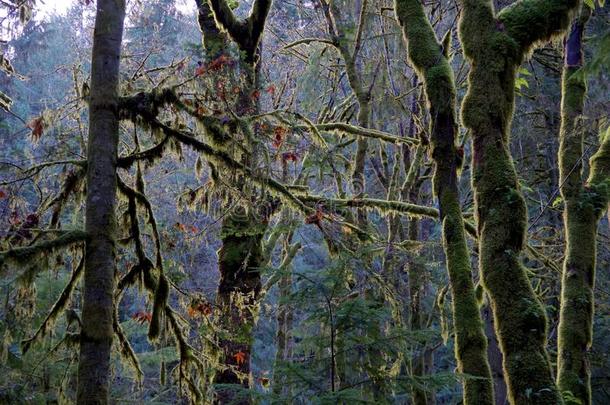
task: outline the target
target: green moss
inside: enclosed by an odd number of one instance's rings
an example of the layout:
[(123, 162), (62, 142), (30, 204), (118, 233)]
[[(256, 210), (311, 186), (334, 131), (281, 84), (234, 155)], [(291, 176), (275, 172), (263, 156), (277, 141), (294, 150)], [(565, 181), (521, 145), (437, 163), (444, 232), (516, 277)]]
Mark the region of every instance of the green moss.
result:
[(452, 295), (455, 336), (455, 352), (459, 372), (474, 377), (464, 380), (464, 404), (494, 404), (493, 385), (490, 369), (487, 358), (487, 342), (472, 279), (472, 269), (470, 263), (470, 255), (467, 247), (457, 185), (458, 155), (455, 144), (457, 131), (456, 104), (456, 92), (452, 70), (445, 53), (449, 45), (448, 35), (444, 41), (444, 46), (438, 43), (433, 29), (424, 12), (422, 4), (417, 0), (395, 0), (396, 13), (403, 30), (408, 46), (408, 56), (419, 76), (423, 79), (431, 120), (430, 125), (432, 153), (436, 166), (433, 182), (435, 194), (439, 200), (440, 218), (442, 222), (443, 244), (446, 257)]
[(471, 66), (468, 82), (468, 91), (462, 106), (462, 119), (465, 126), (471, 130), (473, 142), (473, 187), (475, 191), (476, 218), (479, 236), (480, 266), (483, 284), (488, 293), (496, 322), (496, 330), (504, 357), (504, 366), (510, 401), (515, 403), (540, 404), (562, 403), (553, 379), (552, 371), (546, 350), (546, 317), (543, 307), (537, 300), (519, 256), (524, 246), (527, 218), (525, 202), (520, 192), (513, 162), (509, 150), (509, 135), (514, 106), (514, 88), (516, 69), (536, 43), (561, 34), (578, 2), (566, 0), (543, 1), (539, 0), (522, 0), (502, 11), (496, 20), (490, 0), (464, 0), (459, 26), (460, 36), (465, 54)]
[(564, 219), (566, 239), (566, 251), (563, 269), (560, 318), (558, 333), (558, 384), (567, 404), (591, 404), (591, 375), (588, 354), (592, 340), (592, 325), (594, 313), (594, 283), (595, 279), (597, 231), (598, 222), (610, 199), (610, 130), (601, 136), (601, 144), (597, 152), (591, 159), (589, 179), (584, 183), (581, 157), (584, 153), (583, 144), (586, 131), (583, 116), (586, 93), (585, 77), (576, 73), (582, 65), (582, 39), (585, 25), (590, 12), (584, 5), (580, 16), (575, 21), (565, 46), (566, 60), (563, 73), (562, 90), (560, 142), (559, 157), (561, 192), (565, 202)]
[(150, 340), (155, 340), (159, 337), (161, 330), (162, 319), (169, 296), (169, 284), (166, 278), (162, 273), (159, 278), (154, 297), (152, 317), (151, 318), (148, 336)]

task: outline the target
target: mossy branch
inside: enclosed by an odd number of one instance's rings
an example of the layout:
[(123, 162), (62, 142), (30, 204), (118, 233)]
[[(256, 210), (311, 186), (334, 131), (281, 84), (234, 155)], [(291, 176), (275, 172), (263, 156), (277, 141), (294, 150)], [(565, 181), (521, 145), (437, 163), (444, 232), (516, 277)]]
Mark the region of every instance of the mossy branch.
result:
[(286, 45), (282, 48), (282, 50), (286, 50), (300, 45), (308, 45), (314, 43), (320, 43), (335, 46), (335, 43), (331, 40), (323, 38), (304, 38), (290, 43)]
[(138, 161), (144, 160), (150, 163), (154, 162), (156, 159), (161, 158), (166, 148), (169, 139), (166, 135), (161, 141), (151, 148), (124, 156), (118, 158), (117, 165), (120, 168), (126, 169), (130, 167)]
[(519, 0), (502, 10), (498, 15), (498, 19), (503, 25), (506, 31), (518, 44), (523, 55), (527, 53), (536, 43), (546, 41), (563, 34), (565, 30), (570, 24), (572, 18), (580, 3), (578, 0)]
[(197, 0), (195, 1), (198, 11), (198, 22), (203, 38), (203, 44), (207, 54), (208, 58), (212, 60), (220, 56), (225, 51), (226, 45), (226, 37), (219, 29), (215, 21), (208, 0)]
[[(338, 122), (333, 123), (323, 123), (314, 125), (319, 131), (336, 131), (356, 136), (375, 139), (394, 144), (398, 144), (415, 145), (419, 144), (419, 139), (408, 137), (400, 137), (386, 132), (373, 129), (365, 128), (359, 126)], [(308, 127), (302, 126), (298, 126), (295, 128), (304, 129), (308, 129)]]
[(368, 198), (355, 198), (351, 199), (329, 198), (321, 196), (305, 195), (299, 195), (298, 198), (305, 202), (319, 204), (334, 208), (342, 208), (346, 207), (355, 208), (365, 208), (378, 209), (383, 212), (393, 212), (407, 214), (420, 217), (439, 218), (439, 211), (435, 208), (408, 203), (399, 201)]
[(119, 348), (119, 353), (128, 363), (134, 372), (136, 381), (138, 382), (142, 382), (144, 374), (141, 368), (140, 363), (128, 339), (123, 330), (118, 317), (118, 300), (113, 314), (113, 327)]
[(246, 62), (253, 64), (255, 63), (256, 50), (260, 41), (264, 28), (266, 19), (272, 4), (272, 0), (255, 0), (249, 16), (244, 20), (238, 20), (225, 0), (209, 0), (209, 4), (213, 13), (217, 24), (228, 33), (231, 38), (235, 41), (240, 49), (246, 53)]
[(599, 149), (590, 159), (590, 172), (587, 184), (589, 192), (594, 192), (598, 200), (599, 214), (601, 214), (610, 200), (610, 126), (601, 137), (601, 143)]
[(40, 242), (31, 246), (20, 247), (5, 251), (0, 252), (0, 267), (6, 263), (24, 264), (30, 262), (43, 254), (48, 254), (54, 250), (62, 248), (78, 243), (83, 242), (87, 240), (87, 235), (84, 231), (77, 230), (73, 231), (68, 231), (62, 234), (58, 238)]
[(261, 292), (259, 296), (259, 300), (262, 300), (265, 295), (281, 278), (286, 272), (293, 261), (296, 255), (302, 247), (301, 243), (297, 243), (290, 245), (287, 249), (280, 265), (274, 272), (263, 286), (261, 289)]
[(24, 354), (28, 351), (31, 345), (42, 339), (53, 326), (57, 318), (67, 305), (72, 293), (82, 274), (84, 267), (84, 254), (74, 270), (68, 283), (65, 287), (57, 300), (45, 318), (40, 326), (31, 338), (22, 341), (21, 346)]
[(186, 145), (203, 154), (211, 163), (235, 169), (248, 176), (254, 182), (263, 187), (267, 186), (275, 195), (287, 203), (304, 213), (311, 214), (313, 210), (308, 207), (283, 184), (269, 177), (254, 173), (251, 168), (233, 159), (230, 155), (223, 151), (220, 151), (205, 143), (199, 140), (191, 133), (174, 129), (156, 120), (150, 124), (162, 130), (166, 134), (176, 139)]
[(12, 184), (24, 181), (32, 178), (38, 174), (44, 169), (50, 167), (64, 165), (71, 165), (78, 166), (82, 168), (86, 168), (86, 160), (61, 160), (55, 161), (44, 162), (28, 168), (22, 171), (24, 174), (23, 176), (16, 179), (5, 181), (0, 182), (0, 185), (3, 186)]

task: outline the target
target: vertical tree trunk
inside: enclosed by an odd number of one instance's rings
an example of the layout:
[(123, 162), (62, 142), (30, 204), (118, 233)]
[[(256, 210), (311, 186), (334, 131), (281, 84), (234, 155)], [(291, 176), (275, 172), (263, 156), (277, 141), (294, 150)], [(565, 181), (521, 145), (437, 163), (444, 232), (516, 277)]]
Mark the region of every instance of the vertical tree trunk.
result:
[(113, 337), (113, 307), (115, 264), (115, 239), (116, 169), (119, 129), (118, 104), (119, 71), (125, 9), (125, 0), (98, 0), (93, 44), (89, 117), (86, 216), (86, 231), (90, 237), (86, 245), (86, 254), (83, 299), (82, 327), (80, 339), (77, 404), (107, 404), (109, 396), (110, 356)]
[[(250, 388), (250, 360), (257, 302), (261, 287), (260, 270), (265, 261), (262, 249), (262, 240), (268, 225), (268, 221), (274, 210), (274, 204), (262, 195), (251, 200), (249, 206), (240, 205), (237, 209), (227, 215), (223, 221), (221, 236), (222, 245), (218, 253), (218, 261), (221, 278), (217, 293), (217, 302), (222, 311), (223, 327), (230, 337), (219, 342), (222, 349), (221, 359), (223, 364), (230, 366), (215, 375), (215, 384), (240, 384), (245, 388)], [(239, 115), (254, 115), (258, 109), (258, 101), (251, 96), (258, 87), (261, 37), (272, 0), (256, 0), (247, 19), (237, 20), (225, 0), (197, 0), (199, 14), (198, 18), (204, 41), (204, 46), (211, 58), (226, 52), (224, 35), (219, 31), (219, 26), (226, 31), (242, 52), (241, 67), (244, 71), (245, 86), (241, 90), (236, 110)], [(249, 399), (238, 400), (229, 392), (218, 392), (217, 400), (222, 403), (249, 403)], [(244, 157), (243, 164), (255, 167), (256, 150), (252, 150), (250, 155)], [(241, 178), (236, 180), (241, 186), (245, 186), (245, 180)], [(215, 21), (209, 21), (212, 15)], [(247, 145), (254, 149), (255, 145)]]
[(485, 305), (482, 311), (485, 325), (485, 331), (488, 342), (488, 357), (494, 385), (495, 405), (505, 405), (507, 398), (507, 391), (506, 384), (504, 380), (504, 374), (502, 366), (502, 355), (495, 332), (492, 310), (489, 305)]
[[(410, 327), (412, 331), (421, 331), (424, 326), (422, 305), (421, 305), (425, 289), (425, 274), (426, 270), (423, 262), (420, 257), (412, 257), (407, 264), (407, 268), (409, 283), (410, 309)], [(416, 377), (421, 377), (425, 376), (425, 362), (426, 344), (417, 344), (412, 366), (412, 374)], [(432, 394), (426, 390), (416, 386), (411, 391), (413, 405), (429, 405), (435, 402), (431, 400)], [(419, 220), (414, 218), (409, 221), (408, 235), (410, 240), (416, 241), (419, 240)], [(415, 191), (413, 194), (418, 195)], [(411, 200), (416, 202), (416, 199)]]
[(559, 156), (561, 192), (565, 204), (564, 217), (566, 240), (566, 251), (563, 269), (560, 319), (558, 333), (558, 386), (566, 398), (566, 403), (591, 405), (591, 377), (588, 351), (591, 345), (594, 310), (594, 286), (596, 259), (597, 225), (608, 202), (610, 179), (610, 134), (606, 134), (598, 153), (592, 158), (589, 178), (585, 183), (582, 161), (585, 152), (583, 146), (585, 131), (583, 114), (586, 92), (585, 76), (577, 72), (583, 65), (582, 41), (585, 26), (590, 14), (589, 6), (583, 6), (580, 16), (576, 18), (565, 43), (565, 56), (562, 86), (560, 145)]
[(455, 348), (459, 371), (476, 378), (467, 378), (464, 382), (464, 403), (472, 405), (477, 404), (493, 404), (493, 385), (487, 357), (487, 343), (473, 285), (469, 251), (466, 243), (457, 180), (457, 173), (463, 154), (459, 157), (455, 142), (458, 128), (455, 109), (456, 105), (456, 93), (453, 76), (447, 55), (443, 53), (443, 46), (449, 48), (449, 42), (440, 45), (419, 0), (395, 0), (395, 9), (399, 22), (403, 27), (410, 60), (423, 82), (430, 112), (432, 156), (436, 164), (434, 179), (434, 190), (439, 202), (440, 212), (443, 234), (443, 243), (446, 256), (452, 296), (455, 331)]
[(479, 243), (481, 278), (490, 298), (497, 334), (503, 354), (505, 376), (507, 381), (509, 401), (514, 404), (554, 404), (563, 403), (554, 381), (553, 374), (546, 349), (547, 320), (544, 309), (533, 290), (520, 258), (524, 245), (527, 226), (527, 211), (509, 149), (509, 135), (514, 106), (516, 70), (535, 43), (549, 39), (561, 33), (569, 25), (571, 13), (578, 5), (578, 0), (520, 0), (496, 15), (490, 0), (462, 0), (463, 9), (461, 14), (459, 29), (465, 56), (471, 64), (468, 91), (462, 107), (463, 123), (471, 131), (473, 142), (473, 183)]

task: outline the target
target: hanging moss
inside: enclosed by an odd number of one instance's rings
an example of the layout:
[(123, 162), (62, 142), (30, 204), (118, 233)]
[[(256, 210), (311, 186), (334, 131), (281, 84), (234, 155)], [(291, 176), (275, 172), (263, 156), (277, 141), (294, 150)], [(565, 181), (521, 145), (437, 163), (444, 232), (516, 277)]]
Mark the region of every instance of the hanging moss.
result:
[(136, 382), (141, 383), (144, 375), (140, 366), (139, 361), (131, 345), (120, 324), (118, 314), (118, 309), (120, 302), (120, 296), (116, 301), (113, 317), (113, 327), (119, 348), (119, 353), (121, 356), (127, 363), (129, 367), (134, 373)]
[(20, 247), (5, 251), (0, 251), (0, 268), (1, 270), (6, 263), (18, 265), (32, 262), (42, 255), (49, 255), (57, 249), (64, 248), (77, 243), (81, 243), (87, 240), (87, 234), (82, 231), (69, 231), (64, 233), (54, 239), (43, 241), (33, 245), (24, 247)]
[(475, 192), (476, 219), (479, 237), (479, 263), (483, 284), (488, 293), (496, 322), (495, 325), (503, 355), (510, 403), (537, 404), (554, 404), (562, 402), (553, 379), (553, 374), (546, 350), (546, 315), (532, 288), (519, 256), (524, 247), (527, 218), (526, 205), (520, 190), (513, 162), (509, 150), (509, 134), (514, 106), (514, 87), (517, 68), (537, 42), (544, 41), (561, 34), (568, 24), (571, 14), (578, 4), (577, 0), (522, 0), (500, 12), (496, 19), (491, 0), (462, 0), (463, 8), (459, 24), (459, 32), (465, 55), (471, 65), (468, 81), (468, 91), (462, 106), (462, 121), (471, 132), (473, 141), (472, 181)]
[(152, 341), (156, 340), (159, 336), (161, 330), (162, 318), (169, 295), (169, 284), (165, 276), (161, 274), (158, 281), (154, 296), (153, 309), (148, 334), (149, 339)]
[(28, 351), (31, 345), (43, 338), (53, 327), (57, 318), (66, 307), (68, 305), (71, 295), (80, 279), (84, 266), (84, 256), (83, 256), (74, 270), (68, 283), (47, 315), (40, 326), (31, 338), (26, 340), (22, 341), (21, 346), (24, 354)]

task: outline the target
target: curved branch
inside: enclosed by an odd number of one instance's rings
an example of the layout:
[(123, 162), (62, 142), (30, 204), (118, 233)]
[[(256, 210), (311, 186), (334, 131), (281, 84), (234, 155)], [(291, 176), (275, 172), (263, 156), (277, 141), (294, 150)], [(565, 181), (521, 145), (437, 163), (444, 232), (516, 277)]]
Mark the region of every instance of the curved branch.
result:
[(509, 35), (519, 44), (521, 53), (527, 52), (536, 42), (547, 41), (558, 35), (562, 35), (567, 27), (569, 26), (574, 13), (580, 2), (577, 0), (520, 0), (502, 10), (498, 15), (498, 19), (503, 25)]

